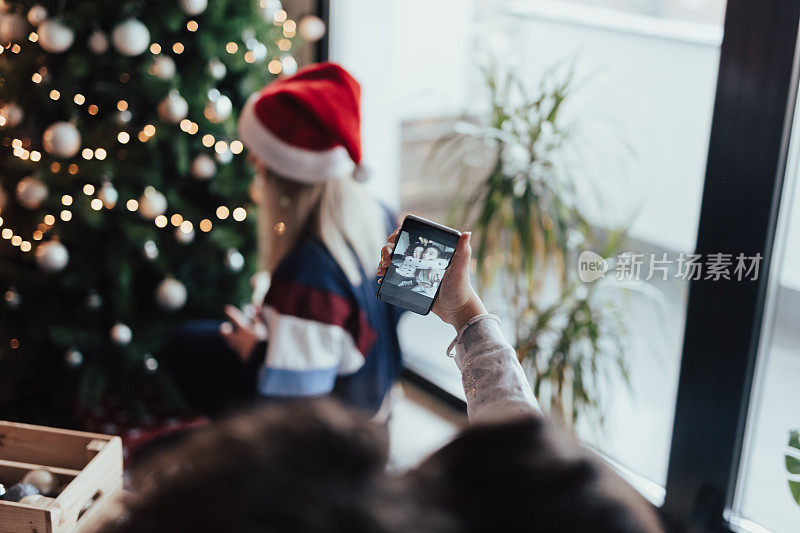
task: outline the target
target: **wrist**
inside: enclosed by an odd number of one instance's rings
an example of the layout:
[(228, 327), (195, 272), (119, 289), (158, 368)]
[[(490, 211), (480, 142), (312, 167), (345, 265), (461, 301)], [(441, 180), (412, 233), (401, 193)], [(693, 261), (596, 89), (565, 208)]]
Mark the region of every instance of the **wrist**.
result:
[(483, 303), (474, 291), (468, 301), (451, 314), (449, 322), (456, 330), (458, 333), (467, 322), (474, 317), (488, 313)]

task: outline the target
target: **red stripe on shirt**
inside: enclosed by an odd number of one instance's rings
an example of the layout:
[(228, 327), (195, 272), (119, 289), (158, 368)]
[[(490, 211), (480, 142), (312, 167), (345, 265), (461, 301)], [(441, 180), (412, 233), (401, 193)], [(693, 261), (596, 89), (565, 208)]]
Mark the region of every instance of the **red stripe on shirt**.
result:
[(377, 335), (368, 322), (367, 313), (345, 297), (324, 290), (287, 280), (275, 280), (266, 295), (264, 304), (273, 307), (278, 313), (316, 321), (341, 327), (351, 335), (357, 348), (365, 357), (376, 341)]

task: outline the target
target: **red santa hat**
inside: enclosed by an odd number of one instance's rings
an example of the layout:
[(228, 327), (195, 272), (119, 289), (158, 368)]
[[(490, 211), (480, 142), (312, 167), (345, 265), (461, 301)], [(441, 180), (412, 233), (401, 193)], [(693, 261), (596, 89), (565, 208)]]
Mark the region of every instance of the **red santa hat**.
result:
[(240, 115), (238, 125), (239, 135), (249, 152), (281, 176), (305, 183), (316, 183), (353, 174), (357, 179), (364, 174), (361, 165), (360, 112), (360, 84), (339, 65), (332, 63), (321, 63), (305, 67), (292, 76), (274, 81), (249, 98)]

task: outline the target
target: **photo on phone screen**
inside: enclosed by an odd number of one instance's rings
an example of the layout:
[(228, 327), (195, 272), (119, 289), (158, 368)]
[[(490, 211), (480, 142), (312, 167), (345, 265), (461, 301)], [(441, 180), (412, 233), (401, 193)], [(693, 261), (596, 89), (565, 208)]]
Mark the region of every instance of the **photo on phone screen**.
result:
[(459, 236), (458, 232), (415, 217), (407, 217), (402, 226), (394, 248), (390, 263), (378, 292), (379, 299), (423, 315), (428, 313), (438, 292), (443, 276), (452, 259)]

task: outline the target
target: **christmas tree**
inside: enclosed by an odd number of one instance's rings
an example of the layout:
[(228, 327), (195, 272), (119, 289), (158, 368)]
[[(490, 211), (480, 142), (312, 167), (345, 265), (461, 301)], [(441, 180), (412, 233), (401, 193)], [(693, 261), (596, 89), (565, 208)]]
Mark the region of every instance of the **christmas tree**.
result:
[[(165, 374), (158, 370), (157, 348), (171, 328), (191, 317), (220, 317), (223, 304), (249, 300), (249, 280), (256, 267), (254, 213), (248, 195), (251, 174), (236, 136), (236, 118), (246, 98), (276, 76), (294, 73), (298, 66), (292, 54), (298, 25), (288, 17), (278, 0), (116, 0), (71, 1), (5, 2), (0, 7), (0, 237), (0, 418), (41, 420), (37, 413), (73, 413), (76, 405), (94, 405), (110, 394), (129, 406), (134, 416), (145, 414), (150, 405), (180, 404)], [(319, 37), (321, 21), (310, 15), (299, 24), (309, 40)]]

